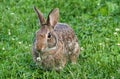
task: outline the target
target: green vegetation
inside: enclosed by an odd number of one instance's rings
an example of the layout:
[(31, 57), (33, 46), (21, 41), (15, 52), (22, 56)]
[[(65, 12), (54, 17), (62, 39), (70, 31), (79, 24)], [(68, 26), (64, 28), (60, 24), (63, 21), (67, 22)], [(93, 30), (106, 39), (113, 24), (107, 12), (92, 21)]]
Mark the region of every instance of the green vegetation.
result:
[[(0, 79), (104, 79), (120, 79), (120, 0), (65, 0), (32, 0), (4, 0), (0, 1)], [(60, 17), (59, 21), (62, 22), (68, 23), (74, 30), (79, 39), (79, 43), (81, 47), (81, 53), (79, 57), (78, 62), (76, 65), (67, 64), (65, 68), (58, 73), (59, 72), (51, 71), (45, 71), (35, 66), (35, 65), (32, 59), (31, 51), (34, 34), (35, 32), (39, 27), (38, 19), (33, 9), (33, 6), (35, 6), (44, 13), (45, 18), (48, 14), (51, 9), (54, 8), (58, 7), (60, 10)]]

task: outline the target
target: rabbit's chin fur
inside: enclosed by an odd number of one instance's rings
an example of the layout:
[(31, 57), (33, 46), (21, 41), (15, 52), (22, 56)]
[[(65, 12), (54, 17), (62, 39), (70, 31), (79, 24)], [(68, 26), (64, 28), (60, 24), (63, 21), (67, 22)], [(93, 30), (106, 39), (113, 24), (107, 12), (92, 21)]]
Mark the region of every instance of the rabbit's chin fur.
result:
[[(41, 54), (43, 54), (50, 51), (50, 50), (54, 50), (58, 47), (55, 46), (54, 47), (48, 48), (49, 47), (46, 48), (42, 51), (35, 51), (40, 55), (37, 57), (37, 61), (41, 61), (41, 59), (46, 59), (45, 58), (48, 56), (42, 56), (42, 58), (41, 57), (40, 53)], [(48, 54), (49, 56), (49, 53)]]

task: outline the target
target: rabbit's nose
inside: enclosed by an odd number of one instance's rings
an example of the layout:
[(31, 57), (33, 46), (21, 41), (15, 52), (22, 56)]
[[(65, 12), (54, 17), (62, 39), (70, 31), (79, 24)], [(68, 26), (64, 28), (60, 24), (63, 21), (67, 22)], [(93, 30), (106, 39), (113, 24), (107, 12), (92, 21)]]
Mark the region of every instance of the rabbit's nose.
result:
[(42, 48), (42, 50), (45, 50), (47, 48), (46, 43)]
[(43, 50), (44, 52), (45, 47), (43, 46), (36, 46), (36, 48), (37, 50), (42, 52)]
[(42, 51), (43, 51), (44, 48), (43, 47), (39, 50)]

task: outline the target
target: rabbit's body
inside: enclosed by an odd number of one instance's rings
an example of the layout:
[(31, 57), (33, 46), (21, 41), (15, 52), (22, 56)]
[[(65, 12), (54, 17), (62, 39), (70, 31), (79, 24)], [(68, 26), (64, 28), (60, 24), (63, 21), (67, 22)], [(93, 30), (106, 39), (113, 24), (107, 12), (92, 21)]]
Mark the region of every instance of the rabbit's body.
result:
[[(57, 35), (59, 40), (63, 41), (63, 46), (64, 52), (66, 55), (68, 60), (68, 58), (71, 58), (70, 56), (73, 55), (77, 55), (78, 57), (79, 52), (79, 49), (78, 40), (74, 33), (74, 32), (70, 27), (69, 25), (60, 23), (61, 24), (57, 24), (55, 28), (55, 32)], [(69, 60), (73, 61), (71, 59)], [(75, 63), (74, 61), (73, 63)], [(77, 57), (76, 57), (76, 58), (77, 58)]]
[[(77, 59), (79, 55), (79, 46), (77, 38), (74, 33), (74, 32), (67, 24), (59, 23), (55, 23), (54, 25), (54, 29), (53, 29), (48, 26), (49, 24), (46, 23), (42, 25), (41, 29), (36, 32), (36, 36), (33, 47), (33, 58), (35, 62), (39, 65), (39, 64), (43, 66), (43, 68), (48, 69), (54, 69), (58, 70), (64, 67), (66, 63), (66, 62), (70, 60), (73, 64), (75, 64)], [(53, 10), (49, 15), (50, 18), (50, 14), (55, 14), (55, 13)], [(36, 8), (35, 7), (36, 12), (38, 12)], [(47, 34), (47, 38), (46, 39), (46, 34)], [(49, 20), (48, 18), (47, 22)], [(45, 39), (43, 39), (44, 37)], [(52, 27), (52, 24), (51, 25)], [(41, 35), (43, 36), (40, 36)]]

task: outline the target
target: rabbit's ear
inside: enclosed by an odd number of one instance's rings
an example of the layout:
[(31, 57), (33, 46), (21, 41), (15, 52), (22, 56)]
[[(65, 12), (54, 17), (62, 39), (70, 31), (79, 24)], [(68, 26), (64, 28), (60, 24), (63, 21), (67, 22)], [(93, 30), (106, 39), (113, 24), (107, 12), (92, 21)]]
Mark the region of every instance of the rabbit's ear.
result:
[(40, 13), (36, 7), (34, 7), (34, 9), (39, 19), (41, 25), (44, 24), (45, 24), (45, 20), (41, 12)]
[(60, 9), (56, 8), (52, 10), (51, 11), (48, 16), (47, 23), (48, 25), (52, 26), (53, 29), (56, 24), (57, 24), (59, 16), (59, 10)]

